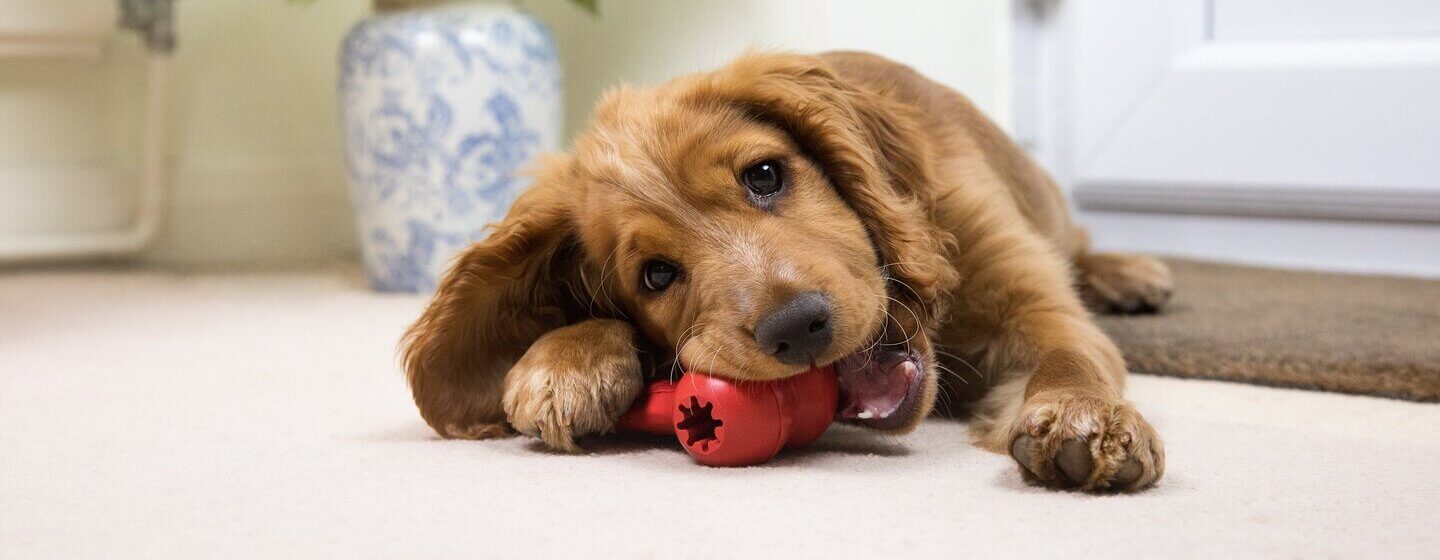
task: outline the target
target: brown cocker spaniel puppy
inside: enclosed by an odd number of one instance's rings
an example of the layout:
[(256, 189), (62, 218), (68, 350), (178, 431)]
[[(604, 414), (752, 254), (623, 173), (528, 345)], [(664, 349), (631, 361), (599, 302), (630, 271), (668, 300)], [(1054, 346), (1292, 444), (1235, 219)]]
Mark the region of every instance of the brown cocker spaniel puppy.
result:
[(678, 78), (653, 89), (619, 89), (604, 98), (588, 131), (576, 140), (573, 154), (545, 162), (535, 182), (488, 238), (461, 253), (430, 305), (405, 336), (403, 361), (423, 419), (445, 438), (489, 438), (520, 431), (560, 450), (576, 450), (575, 437), (609, 431), (649, 376), (686, 366), (740, 379), (778, 379), (821, 364), (836, 364), (842, 388), (839, 420), (892, 433), (908, 432), (930, 413), (939, 393), (975, 415), (971, 427), (978, 446), (1015, 456), (1029, 480), (1052, 486), (1128, 490), (1151, 486), (1164, 472), (1160, 437), (1123, 396), (1126, 369), (1118, 349), (1093, 323), (1081, 299), (1113, 311), (1153, 310), (1169, 298), (1169, 273), (1160, 262), (1139, 256), (1091, 253), (1053, 181), (961, 95), (895, 62), (860, 53), (749, 54), (716, 71)]

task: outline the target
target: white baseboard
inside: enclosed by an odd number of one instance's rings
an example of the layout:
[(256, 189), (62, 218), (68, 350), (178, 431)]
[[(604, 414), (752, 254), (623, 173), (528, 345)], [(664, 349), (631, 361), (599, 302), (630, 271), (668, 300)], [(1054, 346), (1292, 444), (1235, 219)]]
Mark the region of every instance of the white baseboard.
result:
[(1152, 213), (1374, 221), (1385, 222), (1440, 223), (1440, 190), (1368, 188), (1364, 189), (1267, 186), (1213, 186), (1148, 182), (1088, 181), (1075, 187), (1073, 195), (1077, 205), (1086, 210)]
[(1072, 193), (1085, 224), (1091, 228), (1097, 248), (1142, 252), (1263, 265), (1343, 271), (1440, 277), (1440, 191), (1389, 189), (1295, 188), (1273, 186), (1221, 187), (1153, 183), (1089, 182), (1077, 186)]
[(1293, 219), (1091, 211), (1080, 212), (1079, 221), (1091, 231), (1096, 248), (1102, 250), (1128, 251), (1262, 265), (1338, 271), (1440, 277), (1440, 224), (1422, 223), (1389, 223), (1304, 219)]

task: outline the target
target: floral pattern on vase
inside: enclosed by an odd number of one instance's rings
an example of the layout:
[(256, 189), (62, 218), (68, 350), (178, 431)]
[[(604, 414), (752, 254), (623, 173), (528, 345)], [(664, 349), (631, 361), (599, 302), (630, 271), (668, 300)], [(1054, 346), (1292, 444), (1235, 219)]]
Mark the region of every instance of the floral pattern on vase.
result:
[(538, 154), (558, 150), (561, 130), (561, 93), (559, 64), (552, 37), (542, 21), (502, 3), (423, 10), (371, 17), (357, 24), (346, 37), (341, 54), (339, 90), (349, 173), (366, 272), (373, 286), (378, 290), (419, 292), (432, 291), (456, 252), (485, 235), (485, 226), (499, 220), (528, 181), (521, 173)]

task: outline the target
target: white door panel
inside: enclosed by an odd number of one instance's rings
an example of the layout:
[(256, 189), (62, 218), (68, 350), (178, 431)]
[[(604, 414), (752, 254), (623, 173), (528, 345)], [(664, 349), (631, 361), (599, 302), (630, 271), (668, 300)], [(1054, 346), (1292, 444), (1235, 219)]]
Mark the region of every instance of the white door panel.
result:
[(1101, 185), (1118, 182), (1150, 182), (1170, 184), (1265, 186), (1280, 189), (1373, 189), (1440, 192), (1440, 41), (1410, 40), (1357, 45), (1331, 43), (1233, 44), (1203, 44), (1173, 59), (1164, 77), (1114, 127), (1079, 169), (1079, 185)]
[[(1065, 109), (1074, 118), (1073, 139), (1077, 154), (1092, 155), (1127, 117), (1142, 104), (1156, 85), (1167, 76), (1174, 58), (1204, 40), (1205, 12), (1203, 4), (1194, 2), (1117, 2), (1113, 0), (1080, 0), (1092, 3), (1069, 6), (1074, 12), (1070, 30), (1072, 42), (1084, 48), (1065, 53), (1071, 75), (1066, 77), (1076, 85)], [(1110, 9), (1091, 9), (1102, 4), (1124, 4)]]
[(1214, 37), (1222, 41), (1235, 39), (1256, 40), (1421, 35), (1440, 33), (1440, 19), (1435, 18), (1436, 0), (1213, 0), (1212, 5)]
[(1020, 138), (1072, 194), (1101, 249), (1136, 250), (1252, 262), (1437, 275), (1440, 270), (1440, 168), (1440, 0), (1053, 0), (1019, 3), (1021, 29), (1016, 35), (1017, 65), (1038, 77), (1017, 83), (1017, 99), (1035, 100), (1031, 115), (1017, 105)]
[[(1228, 1), (1181, 0), (1158, 2), (1075, 2), (1076, 84), (1073, 179), (1080, 192), (1119, 183), (1161, 183), (1173, 188), (1185, 185), (1333, 189), (1440, 191), (1440, 92), (1440, 37), (1302, 40), (1224, 40), (1229, 21), (1244, 35), (1291, 27), (1275, 14), (1287, 6), (1303, 13), (1312, 28), (1346, 29), (1347, 17), (1358, 22), (1354, 29), (1375, 30), (1379, 20), (1414, 26), (1440, 21), (1440, 3), (1307, 1), (1305, 9), (1283, 0)], [(1352, 18), (1361, 4), (1369, 18)]]

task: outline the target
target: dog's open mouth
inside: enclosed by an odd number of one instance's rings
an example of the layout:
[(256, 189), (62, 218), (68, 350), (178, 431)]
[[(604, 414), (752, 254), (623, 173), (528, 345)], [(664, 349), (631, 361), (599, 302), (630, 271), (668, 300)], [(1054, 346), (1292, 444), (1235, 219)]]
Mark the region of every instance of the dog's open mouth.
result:
[(897, 429), (908, 425), (923, 408), (920, 402), (925, 382), (925, 371), (920, 357), (904, 347), (877, 347), (843, 358), (834, 364), (840, 388), (840, 401), (836, 416), (838, 420), (853, 422), (871, 428), (883, 430)]

